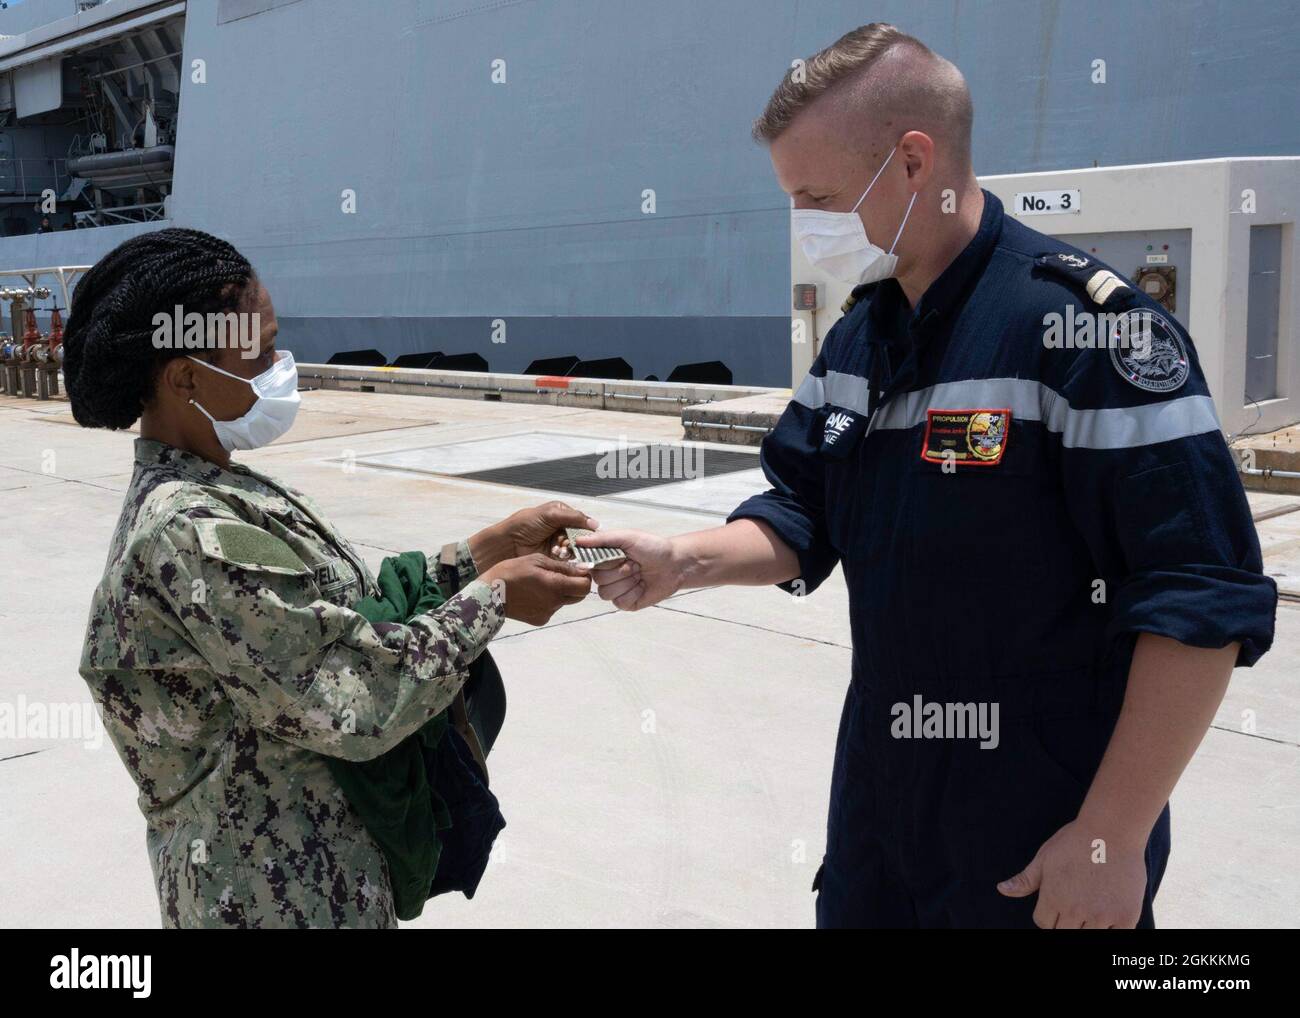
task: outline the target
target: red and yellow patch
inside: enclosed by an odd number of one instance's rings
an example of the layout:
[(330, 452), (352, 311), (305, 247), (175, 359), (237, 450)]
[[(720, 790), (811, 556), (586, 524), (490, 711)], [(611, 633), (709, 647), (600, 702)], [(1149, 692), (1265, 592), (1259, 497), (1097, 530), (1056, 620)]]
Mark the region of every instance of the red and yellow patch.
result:
[(942, 465), (950, 462), (959, 466), (994, 466), (1000, 463), (1005, 453), (1010, 430), (1011, 412), (1008, 408), (998, 409), (931, 409), (927, 411), (927, 423), (922, 446), (921, 457), (924, 461)]

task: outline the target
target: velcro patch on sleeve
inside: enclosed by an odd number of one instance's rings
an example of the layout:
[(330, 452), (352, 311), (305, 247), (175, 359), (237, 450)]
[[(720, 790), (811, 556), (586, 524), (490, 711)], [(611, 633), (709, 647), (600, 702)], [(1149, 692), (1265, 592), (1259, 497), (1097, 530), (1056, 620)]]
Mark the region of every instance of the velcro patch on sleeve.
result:
[(245, 523), (229, 520), (210, 519), (195, 521), (201, 549), (205, 555), (238, 567), (292, 575), (308, 575), (311, 571), (298, 555), (282, 540), (262, 529)]
[(941, 465), (951, 463), (957, 466), (995, 466), (1001, 462), (1005, 453), (1010, 432), (1011, 412), (1008, 408), (994, 409), (977, 408), (973, 409), (929, 409), (920, 458), (924, 461)]

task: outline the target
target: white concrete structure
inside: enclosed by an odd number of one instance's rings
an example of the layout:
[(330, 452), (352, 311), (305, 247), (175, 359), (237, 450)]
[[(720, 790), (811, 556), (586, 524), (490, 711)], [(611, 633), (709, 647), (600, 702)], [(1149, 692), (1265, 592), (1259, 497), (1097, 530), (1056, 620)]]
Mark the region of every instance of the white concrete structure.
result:
[[(1154, 266), (1174, 261), (1167, 248), (1180, 249), (1184, 264), (1178, 265), (1178, 303), (1174, 313), (1192, 335), (1226, 433), (1270, 431), (1300, 421), (1300, 353), (1297, 349), (1300, 293), (1296, 283), (1300, 239), (1294, 227), (1300, 203), (1300, 156), (1204, 160), (981, 177), (981, 185), (999, 197), (1009, 212), (1033, 228), (1083, 246), (1077, 238), (1093, 239), (1098, 257), (1130, 279), (1134, 269), (1118, 251), (1148, 248), (1132, 240), (1141, 235), (1169, 242), (1152, 244), (1145, 261)], [(818, 284), (818, 311), (794, 314), (817, 342), (792, 343), (792, 366), (795, 386), (810, 365), (819, 343), (840, 315), (840, 305), (851, 288), (828, 278), (807, 264), (792, 233), (792, 282)], [(1262, 398), (1247, 391), (1247, 336), (1253, 271), (1260, 324), (1276, 331), (1276, 346), (1251, 356), (1257, 361), (1275, 358), (1275, 364), (1256, 364), (1268, 378)], [(1280, 256), (1276, 264), (1252, 264), (1252, 228), (1270, 226), (1280, 228)], [(1077, 192), (1067, 211), (1025, 213), (1017, 194)], [(1271, 287), (1275, 297), (1259, 297)]]

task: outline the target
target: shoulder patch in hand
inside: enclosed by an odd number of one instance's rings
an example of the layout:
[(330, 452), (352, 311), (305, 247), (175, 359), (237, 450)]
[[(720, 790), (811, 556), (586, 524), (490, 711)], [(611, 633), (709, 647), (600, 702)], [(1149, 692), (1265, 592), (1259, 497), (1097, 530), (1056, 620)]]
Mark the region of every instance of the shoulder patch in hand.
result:
[(208, 556), (238, 567), (292, 575), (309, 574), (310, 570), (285, 542), (262, 529), (242, 522), (218, 519), (195, 520), (201, 549)]
[(1128, 382), (1138, 388), (1153, 393), (1173, 392), (1185, 383), (1190, 373), (1188, 352), (1175, 326), (1157, 312), (1142, 307), (1118, 316), (1110, 337), (1110, 358), (1117, 372)]

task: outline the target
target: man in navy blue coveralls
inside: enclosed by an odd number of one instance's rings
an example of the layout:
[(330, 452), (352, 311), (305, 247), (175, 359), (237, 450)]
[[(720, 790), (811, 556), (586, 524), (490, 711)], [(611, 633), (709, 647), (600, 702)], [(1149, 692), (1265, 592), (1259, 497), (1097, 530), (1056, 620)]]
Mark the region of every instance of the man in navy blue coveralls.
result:
[(755, 128), (795, 206), (795, 226), (810, 258), (859, 285), (761, 452), (770, 489), (737, 507), (724, 527), (668, 539), (631, 531), (602, 533), (584, 543), (622, 547), (630, 562), (594, 574), (602, 596), (631, 611), (689, 586), (777, 582), (794, 594), (810, 594), (840, 563), (850, 596), (853, 661), (832, 776), (826, 855), (815, 882), (819, 927), (1147, 927), (1170, 847), (1168, 796), (1214, 717), (1234, 665), (1251, 666), (1271, 643), (1277, 590), (1266, 576), (1247, 502), (1190, 339), (1173, 317), (1094, 258), (1019, 224), (975, 181), (970, 162), (970, 99), (957, 68), (890, 26), (870, 25), (851, 33), (782, 82)]

